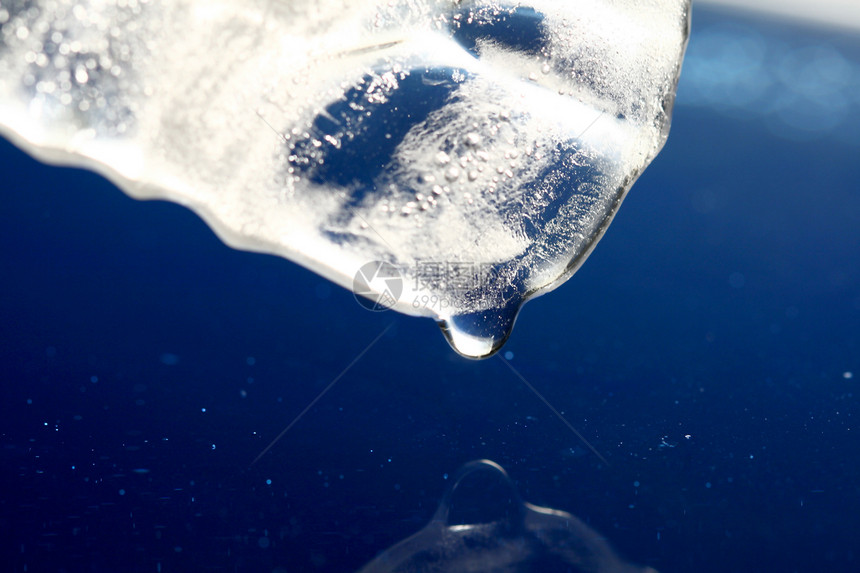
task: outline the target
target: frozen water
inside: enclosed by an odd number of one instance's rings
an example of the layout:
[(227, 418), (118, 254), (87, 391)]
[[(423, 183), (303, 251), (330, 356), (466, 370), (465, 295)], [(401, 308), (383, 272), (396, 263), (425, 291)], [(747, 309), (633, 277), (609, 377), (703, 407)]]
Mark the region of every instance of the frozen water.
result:
[[(486, 572), (535, 573), (571, 572), (586, 573), (657, 573), (655, 569), (636, 566), (623, 560), (615, 554), (603, 536), (569, 513), (554, 509), (536, 506), (522, 501), (513, 483), (503, 468), (491, 460), (478, 460), (465, 464), (446, 492), (433, 519), (425, 528), (383, 552), (358, 573), (466, 573), (478, 571)], [(478, 514), (477, 521), (458, 523), (451, 520), (452, 501), (457, 497), (467, 497), (458, 491), (465, 480), (475, 480), (478, 473), (488, 475), (498, 483), (481, 482), (472, 491), (484, 496), (489, 493), (497, 494), (492, 500), (465, 499), (463, 505), (475, 505), (478, 509), (468, 507), (472, 514)], [(480, 517), (489, 508), (491, 516)]]
[(348, 288), (367, 263), (378, 261), (397, 269), (400, 283), (388, 274), (380, 291), (369, 281), (369, 294), (403, 313), (435, 317), (455, 349), (471, 357), (489, 356), (506, 340), (521, 304), (565, 281), (583, 262), (605, 230), (628, 189), (665, 142), (688, 29), (689, 0), (535, 0), (531, 2), (395, 0), (354, 2), (347, 0), (238, 1), (214, 0), (0, 0), (0, 132), (42, 160), (91, 167), (137, 198), (167, 198), (193, 209), (231, 246), (285, 256)]

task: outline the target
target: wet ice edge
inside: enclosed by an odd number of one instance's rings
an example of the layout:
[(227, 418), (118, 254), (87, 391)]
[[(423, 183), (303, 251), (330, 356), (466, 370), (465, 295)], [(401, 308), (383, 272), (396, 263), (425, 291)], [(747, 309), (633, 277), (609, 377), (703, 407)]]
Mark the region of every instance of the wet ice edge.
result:
[(0, 0), (0, 133), (43, 161), (93, 168), (135, 198), (164, 198), (194, 209), (224, 241), (234, 247), (284, 256), (347, 288), (367, 261), (385, 261), (400, 270), (403, 293), (389, 303), (399, 312), (436, 318), (457, 351), (471, 357), (489, 356), (506, 340), (520, 306), (529, 298), (551, 290), (571, 276), (598, 242), (631, 185), (665, 143), (689, 25), (688, 0), (483, 2), (415, 0), (376, 2), (309, 0), (286, 2)]

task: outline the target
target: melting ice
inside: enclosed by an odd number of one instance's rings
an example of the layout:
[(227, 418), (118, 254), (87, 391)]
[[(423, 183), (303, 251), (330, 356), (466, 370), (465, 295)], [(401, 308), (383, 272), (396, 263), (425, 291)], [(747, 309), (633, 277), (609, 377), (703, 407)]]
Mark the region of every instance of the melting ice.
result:
[(446, 0), (293, 0), (289, 1), (163, 0), (0, 0), (0, 133), (43, 160), (93, 168), (137, 198), (166, 198), (195, 210), (230, 246), (281, 255), (371, 299), (375, 306), (435, 318), (456, 350), (472, 358), (490, 355), (505, 343), (522, 303), (566, 281), (592, 251), (635, 179), (660, 150), (666, 137), (689, 24), (689, 0), (536, 0), (529, 2)]

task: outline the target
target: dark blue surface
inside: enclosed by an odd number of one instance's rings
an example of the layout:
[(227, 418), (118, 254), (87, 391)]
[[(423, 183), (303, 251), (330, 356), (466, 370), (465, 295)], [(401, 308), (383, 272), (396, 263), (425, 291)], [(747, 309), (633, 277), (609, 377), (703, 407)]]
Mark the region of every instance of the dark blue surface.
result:
[[(94, 174), (41, 165), (0, 141), (0, 365), (0, 560), (7, 571), (351, 571), (429, 521), (451, 474), (465, 461), (486, 456), (506, 467), (528, 501), (570, 511), (600, 530), (629, 558), (669, 572), (857, 571), (860, 512), (860, 454), (857, 423), (860, 376), (860, 145), (842, 130), (804, 131), (761, 110), (703, 105), (692, 86), (682, 85), (669, 144), (632, 190), (612, 227), (582, 270), (562, 288), (527, 305), (507, 346), (514, 364), (611, 462), (606, 468), (496, 358), (476, 363), (455, 356), (431, 321), (365, 311), (349, 293), (282, 259), (229, 250), (190, 212), (169, 203), (133, 201)], [(803, 46), (835, 46), (845, 57), (860, 61), (857, 39), (707, 16), (696, 20), (688, 67), (696, 65), (696, 30), (738, 25)], [(389, 324), (393, 327), (288, 434), (252, 467), (255, 456)]]

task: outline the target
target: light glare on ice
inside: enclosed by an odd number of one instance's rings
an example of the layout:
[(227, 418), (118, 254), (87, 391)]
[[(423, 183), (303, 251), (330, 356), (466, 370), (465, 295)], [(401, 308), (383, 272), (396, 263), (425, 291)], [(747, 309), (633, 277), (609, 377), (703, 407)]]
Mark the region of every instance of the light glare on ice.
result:
[(373, 2), (323, 0), (235, 2), (174, 0), (72, 1), (0, 0), (0, 132), (36, 156), (47, 161), (91, 167), (137, 198), (167, 198), (194, 209), (230, 246), (282, 255), (348, 288), (363, 265), (377, 260), (399, 270), (402, 294), (386, 303), (401, 312), (435, 318), (456, 350), (472, 358), (490, 355), (506, 341), (522, 303), (566, 281), (591, 252), (636, 178), (662, 147), (666, 137), (689, 24), (688, 0), (612, 0), (507, 2), (408, 0)]

